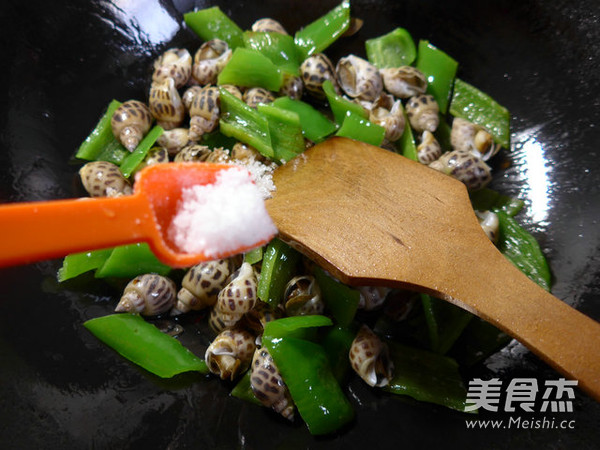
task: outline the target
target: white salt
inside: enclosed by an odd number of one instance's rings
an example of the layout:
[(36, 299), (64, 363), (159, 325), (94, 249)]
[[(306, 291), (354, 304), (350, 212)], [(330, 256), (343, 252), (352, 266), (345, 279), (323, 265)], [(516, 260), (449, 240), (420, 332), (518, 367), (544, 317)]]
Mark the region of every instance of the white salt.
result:
[(203, 253), (209, 257), (238, 251), (242, 248), (252, 247), (270, 239), (278, 231), (267, 212), (261, 191), (253, 181), (252, 175), (243, 168), (232, 166), (231, 169), (223, 170), (218, 174), (215, 183), (207, 185), (196, 185), (183, 190), (176, 214), (169, 228), (169, 236), (181, 251), (188, 253)]
[(273, 167), (251, 158), (242, 161), (240, 160), (234, 160), (233, 164), (239, 165), (245, 167), (251, 174), (261, 193), (263, 199), (267, 199), (271, 197), (271, 193), (276, 189), (272, 179), (273, 171)]

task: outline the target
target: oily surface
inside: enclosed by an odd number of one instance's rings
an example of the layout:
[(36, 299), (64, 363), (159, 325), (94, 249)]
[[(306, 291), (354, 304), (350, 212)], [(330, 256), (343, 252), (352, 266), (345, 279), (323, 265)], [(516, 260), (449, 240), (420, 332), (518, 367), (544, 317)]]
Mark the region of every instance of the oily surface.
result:
[[(5, 448), (350, 448), (430, 448), (435, 446), (477, 448), (598, 448), (599, 405), (577, 391), (574, 412), (556, 414), (556, 420), (575, 420), (575, 430), (466, 430), (464, 414), (402, 398), (374, 393), (357, 381), (350, 382), (349, 398), (358, 411), (355, 424), (329, 438), (312, 438), (302, 424), (289, 425), (267, 411), (228, 396), (228, 387), (216, 379), (190, 375), (163, 381), (138, 369), (95, 340), (81, 325), (84, 320), (109, 313), (118, 291), (92, 279), (58, 287), (54, 275), (61, 261), (50, 262), (0, 271), (0, 447)], [(500, 175), (493, 187), (525, 199), (528, 207), (521, 217), (540, 242), (554, 273), (553, 293), (599, 321), (600, 267), (598, 136), (600, 113), (598, 105), (600, 58), (599, 10), (597, 1), (547, 2), (536, 0), (373, 2), (353, 1), (354, 13), (366, 21), (362, 30), (353, 37), (335, 44), (327, 53), (335, 60), (349, 51), (364, 57), (363, 41), (402, 25), (416, 38), (428, 39), (460, 62), (459, 77), (492, 95), (513, 113), (512, 152), (493, 161)], [(83, 195), (74, 178), (78, 167), (68, 161), (111, 99), (144, 99), (152, 60), (164, 49), (181, 44), (194, 51), (201, 42), (181, 27), (183, 11), (214, 4), (209, 2), (145, 0), (140, 2), (77, 0), (58, 7), (51, 2), (9, 0), (1, 5), (3, 64), (0, 117), (0, 201), (38, 200)], [(332, 8), (337, 1), (269, 1), (216, 2), (245, 29), (257, 18), (271, 15), (292, 32)], [(517, 377), (551, 380), (559, 376), (518, 344), (514, 344), (465, 374), (465, 379), (499, 377), (506, 383)], [(208, 341), (192, 325), (181, 339), (200, 355)], [(506, 419), (520, 414), (483, 413), (481, 418)]]

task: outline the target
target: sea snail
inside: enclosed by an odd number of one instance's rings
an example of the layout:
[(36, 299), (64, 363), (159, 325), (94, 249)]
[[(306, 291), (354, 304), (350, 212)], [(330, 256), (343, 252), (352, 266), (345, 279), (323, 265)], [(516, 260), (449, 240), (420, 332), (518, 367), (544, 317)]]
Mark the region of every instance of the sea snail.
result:
[(128, 100), (118, 107), (111, 118), (111, 127), (114, 135), (123, 145), (128, 151), (133, 152), (146, 133), (148, 132), (151, 126), (153, 118), (149, 109), (144, 103), (136, 100)]
[(92, 197), (114, 197), (124, 195), (129, 195), (133, 192), (131, 186), (122, 174), (118, 166), (112, 163), (104, 161), (95, 161), (84, 164), (79, 171), (80, 178), (85, 189)]
[(366, 325), (362, 325), (351, 345), (349, 356), (351, 365), (355, 372), (369, 385), (375, 387), (381, 387), (388, 384), (392, 376), (393, 368), (393, 364), (389, 356), (389, 352), (386, 344), (381, 341)]
[(117, 312), (126, 312), (139, 313), (146, 316), (158, 315), (171, 309), (175, 302), (176, 298), (176, 287), (174, 282), (168, 278), (157, 274), (145, 274), (136, 277), (128, 283), (120, 300), (115, 310)]
[(207, 349), (205, 355), (205, 359), (209, 369), (213, 373), (219, 375), (221, 379), (226, 379), (233, 380), (245, 369), (250, 365), (256, 347), (255, 342), (255, 337), (248, 331), (240, 327), (235, 327), (221, 331)]
[(288, 389), (283, 380), (278, 369), (275, 364), (272, 357), (265, 348), (260, 348), (255, 350), (251, 366), (251, 376), (250, 378), (251, 388), (257, 398), (264, 406), (269, 407), (289, 420), (293, 420), (294, 416), (294, 405)]

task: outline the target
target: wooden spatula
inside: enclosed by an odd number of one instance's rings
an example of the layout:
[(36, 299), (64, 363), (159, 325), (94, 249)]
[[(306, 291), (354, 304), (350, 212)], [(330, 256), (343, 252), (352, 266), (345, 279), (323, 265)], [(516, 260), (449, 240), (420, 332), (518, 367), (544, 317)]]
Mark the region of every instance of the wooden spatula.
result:
[(334, 138), (312, 148), (276, 170), (274, 174), (276, 189), (266, 206), (279, 230), (281, 238), (313, 259), (342, 281), (352, 285), (383, 285), (408, 288), (434, 295), (470, 311), (514, 337), (563, 375), (579, 381), (579, 386), (600, 402), (600, 325), (550, 294), (528, 279), (499, 252), (484, 234), (472, 209), (465, 186), (456, 180), (387, 150), (343, 138)]

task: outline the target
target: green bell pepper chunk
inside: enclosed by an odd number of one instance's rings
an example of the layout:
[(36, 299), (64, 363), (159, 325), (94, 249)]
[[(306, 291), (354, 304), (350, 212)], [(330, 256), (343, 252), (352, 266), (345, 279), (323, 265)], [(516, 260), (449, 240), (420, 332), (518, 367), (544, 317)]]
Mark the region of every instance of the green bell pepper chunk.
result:
[(417, 150), (417, 145), (414, 137), (412, 128), (410, 126), (408, 118), (406, 112), (402, 106), (402, 109), (405, 120), (405, 127), (401, 138), (397, 141), (395, 145), (398, 150), (400, 154), (414, 161), (418, 161)]
[(428, 81), (427, 92), (433, 96), (437, 102), (441, 113), (446, 114), (458, 66), (458, 63), (451, 57), (431, 44), (427, 41), (421, 40), (418, 47), (418, 54), (416, 63), (416, 67), (425, 75)]
[(503, 211), (511, 217), (514, 217), (517, 213), (521, 211), (524, 206), (524, 201), (522, 200), (503, 195), (496, 191), (489, 188), (485, 188), (469, 193), (471, 202), (474, 209), (482, 211), (495, 209), (499, 209)]
[(469, 323), (459, 338), (450, 351), (449, 355), (456, 359), (460, 365), (470, 367), (483, 360), (508, 344), (512, 338), (489, 323), (475, 316)]
[(280, 373), (301, 416), (307, 425), (311, 435), (321, 435), (331, 433), (335, 431), (352, 420), (354, 415), (353, 409), (331, 370), (327, 355), (321, 346), (312, 342), (292, 337), (272, 338), (265, 334), (262, 342), (271, 355)]
[(266, 56), (256, 50), (240, 47), (233, 52), (230, 60), (219, 74), (217, 80), (217, 84), (221, 85), (226, 84), (232, 84), (238, 86), (253, 87), (258, 86), (275, 92), (279, 90), (283, 81), (283, 74), (275, 64)]
[(365, 41), (365, 46), (367, 58), (373, 65), (379, 69), (397, 67), (409, 65), (415, 60), (417, 53), (415, 44), (409, 32), (403, 28), (396, 28), (387, 34)]
[(334, 116), (335, 122), (339, 125), (341, 125), (348, 114), (354, 114), (364, 119), (368, 119), (368, 115), (360, 105), (351, 102), (336, 94), (333, 84), (327, 79), (322, 86), (328, 101), (331, 110)]
[(268, 58), (281, 70), (287, 73), (295, 75), (299, 75), (299, 68), (301, 63), (300, 56), (294, 42), (294, 37), (275, 32), (261, 32), (245, 31), (243, 35), (244, 43), (245, 47), (259, 52)]
[(338, 325), (345, 327), (349, 326), (352, 322), (356, 313), (360, 299), (360, 295), (359, 291), (341, 283), (329, 275), (321, 267), (315, 267), (314, 271), (314, 275), (321, 290), (323, 300), (328, 309), (330, 310)]
[(293, 316), (277, 319), (266, 323), (264, 327), (264, 331), (263, 335), (267, 336), (272, 339), (286, 338), (291, 337), (302, 339), (307, 339), (306, 331), (313, 329), (317, 327), (330, 326), (334, 324), (328, 317), (320, 315), (306, 315), (304, 316)]
[(349, 354), (352, 343), (356, 335), (356, 331), (348, 327), (335, 326), (329, 329), (324, 336), (321, 343), (328, 357), (332, 371), (336, 379), (341, 383), (346, 377), (349, 372), (350, 367)]
[(102, 266), (109, 257), (113, 251), (112, 247), (107, 249), (103, 249), (67, 255), (63, 260), (62, 266), (58, 271), (57, 278), (60, 283), (78, 276), (89, 271), (97, 269)]
[(382, 389), (395, 394), (407, 395), (417, 400), (438, 404), (464, 412), (467, 405), (466, 392), (458, 368), (458, 364), (453, 359), (430, 352), (389, 341), (390, 356), (394, 364), (394, 374), (389, 384)]
[(485, 128), (492, 136), (495, 142), (508, 150), (510, 147), (510, 115), (509, 111), (498, 103), (488, 95), (471, 85), (457, 78), (454, 85), (454, 90), (450, 107), (450, 112), (453, 116), (462, 118)]
[(324, 115), (316, 109), (307, 103), (284, 96), (276, 99), (271, 103), (276, 107), (297, 113), (298, 114), (303, 136), (316, 143), (320, 142), (337, 130), (337, 126)]
[(231, 393), (232, 396), (237, 398), (254, 404), (259, 406), (263, 406), (261, 402), (256, 397), (251, 387), (251, 370), (247, 370), (232, 390)]
[(246, 262), (252, 265), (253, 265), (261, 261), (262, 261), (264, 248), (262, 247), (257, 247), (253, 249), (244, 254), (244, 262)]
[(274, 153), (271, 143), (271, 138), (267, 119), (256, 110), (252, 108), (226, 90), (222, 88), (220, 90), (220, 105), (221, 109), (220, 128), (221, 133), (227, 136), (232, 137), (238, 140), (254, 147), (263, 155), (269, 158), (274, 158)]
[(324, 15), (295, 33), (294, 40), (303, 60), (314, 54), (322, 52), (342, 35), (349, 28), (350, 22), (350, 0), (344, 0), (342, 3)]
[(430, 347), (435, 353), (444, 354), (452, 347), (470, 321), (474, 316), (470, 313), (460, 308), (445, 301), (425, 294), (421, 294), (421, 300), (423, 304), (423, 308), (429, 332)]
[(517, 223), (517, 221), (502, 210), (496, 209), (492, 211), (498, 215), (500, 226), (497, 247), (510, 261), (532, 280), (548, 291), (550, 290), (551, 280), (551, 275), (549, 267), (545, 257), (537, 241), (530, 233)]
[(279, 239), (274, 238), (267, 246), (264, 252), (257, 292), (259, 299), (269, 304), (270, 306), (275, 307), (281, 303), (286, 285), (296, 272), (300, 257), (299, 253)]
[(225, 41), (233, 49), (243, 46), (243, 30), (225, 14), (216, 6), (196, 11), (183, 14), (185, 24), (202, 39), (206, 41), (213, 39), (219, 39)]
[(112, 100), (109, 104), (104, 114), (100, 119), (96, 126), (80, 146), (75, 156), (80, 159), (91, 161), (100, 160), (108, 160), (99, 158), (101, 154), (107, 146), (120, 146), (122, 150), (127, 151), (118, 142), (114, 137), (111, 126), (111, 119), (114, 113), (122, 103), (116, 100)]
[(286, 162), (306, 150), (299, 117), (297, 113), (276, 107), (270, 104), (259, 104), (257, 107), (258, 112), (267, 118), (271, 140), (271, 145), (273, 149), (274, 155), (273, 159), (278, 162)]
[(156, 141), (163, 133), (163, 129), (159, 126), (154, 126), (142, 140), (138, 145), (135, 150), (125, 157), (120, 166), (120, 169), (124, 177), (129, 177), (144, 159)]
[(182, 346), (178, 340), (160, 331), (153, 325), (147, 322), (138, 315), (134, 314), (115, 314), (85, 321), (83, 325), (96, 337), (127, 359), (156, 375), (163, 378), (168, 378), (180, 373), (191, 371), (197, 371), (206, 375), (209, 371), (204, 361)]
[(207, 146), (212, 149), (218, 148), (222, 148), (231, 149), (237, 140), (231, 137), (224, 135), (219, 129), (210, 133), (204, 133), (201, 138), (201, 144)]
[(109, 142), (95, 159), (97, 161), (105, 161), (110, 162), (119, 166), (123, 163), (124, 159), (131, 153), (114, 137), (113, 140)]
[(341, 126), (336, 133), (336, 136), (340, 136), (350, 138), (376, 146), (380, 146), (384, 139), (385, 135), (385, 128), (373, 123), (366, 119), (351, 113), (346, 116)]
[(115, 247), (102, 266), (98, 268), (95, 274), (96, 278), (116, 277), (119, 278), (131, 278), (146, 273), (156, 273), (162, 275), (167, 275), (172, 269), (160, 262), (152, 252), (146, 242)]

